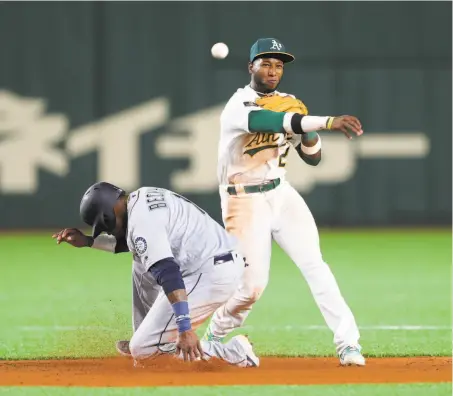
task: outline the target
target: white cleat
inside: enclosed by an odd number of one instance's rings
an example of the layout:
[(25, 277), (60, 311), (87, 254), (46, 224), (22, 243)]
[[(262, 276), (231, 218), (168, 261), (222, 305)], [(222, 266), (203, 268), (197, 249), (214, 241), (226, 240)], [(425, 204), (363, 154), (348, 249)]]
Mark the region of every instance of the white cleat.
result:
[(359, 347), (351, 346), (349, 346), (342, 351), (340, 355), (340, 364), (344, 366), (365, 366), (365, 359), (361, 353), (361, 351)]
[(259, 367), (260, 361), (258, 357), (253, 351), (253, 347), (252, 345), (246, 336), (242, 335), (239, 335), (232, 337), (231, 341), (235, 342), (241, 346), (244, 351), (246, 355), (246, 361), (240, 364), (240, 367)]

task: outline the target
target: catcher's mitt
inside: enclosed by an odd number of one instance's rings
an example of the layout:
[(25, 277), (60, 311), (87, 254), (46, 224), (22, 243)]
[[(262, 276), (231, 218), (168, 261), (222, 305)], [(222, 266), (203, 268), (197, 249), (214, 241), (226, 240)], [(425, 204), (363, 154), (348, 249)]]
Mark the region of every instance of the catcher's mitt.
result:
[(277, 112), (288, 112), (299, 113), (304, 115), (308, 115), (308, 110), (304, 103), (298, 99), (293, 97), (289, 95), (285, 96), (275, 95), (270, 96), (266, 96), (258, 98), (255, 102), (257, 105), (265, 109)]

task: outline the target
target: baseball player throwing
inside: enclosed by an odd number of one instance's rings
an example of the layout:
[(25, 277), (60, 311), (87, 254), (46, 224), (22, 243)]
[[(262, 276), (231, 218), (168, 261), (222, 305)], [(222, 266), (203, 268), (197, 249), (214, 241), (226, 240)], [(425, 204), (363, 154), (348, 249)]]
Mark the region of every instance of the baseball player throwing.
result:
[(80, 212), (84, 221), (93, 228), (92, 238), (75, 229), (65, 229), (54, 235), (58, 243), (64, 241), (76, 247), (91, 247), (114, 253), (131, 251), (133, 255), (133, 335), (130, 342), (123, 341), (117, 346), (123, 354), (130, 354), (137, 361), (165, 353), (175, 354), (179, 357), (190, 361), (215, 357), (241, 367), (259, 366), (259, 361), (246, 337), (239, 335), (225, 344), (214, 341), (199, 340), (194, 330), (204, 322), (215, 310), (232, 296), (242, 276), (245, 265), (243, 256), (236, 252), (233, 238), (203, 210), (184, 197), (165, 189), (150, 187), (143, 187), (129, 194), (117, 187), (105, 182), (93, 184), (84, 194), (80, 206)]
[(292, 95), (278, 92), (277, 88), (283, 75), (284, 65), (294, 60), (294, 56), (287, 52), (279, 40), (271, 38), (260, 39), (252, 46), (249, 61), (250, 84), (237, 90), (227, 103), (221, 115), (221, 130), (218, 157), (218, 172), (223, 220), (227, 230), (239, 239), (241, 252), (246, 259), (247, 264), (241, 285), (232, 298), (215, 312), (203, 339), (220, 341), (230, 332), (244, 323), (253, 305), (261, 296), (268, 282), (270, 265), (272, 238), (279, 244), (301, 271), (327, 324), (334, 334), (334, 342), (342, 365), (365, 365), (359, 342), (359, 333), (353, 314), (342, 296), (336, 281), (328, 265), (324, 261), (320, 250), (318, 230), (312, 215), (303, 198), (285, 179), (286, 158), (292, 144), (301, 159), (310, 165), (317, 165), (321, 159), (321, 140), (316, 131), (340, 131), (350, 138), (353, 134), (359, 136), (363, 133), (359, 120), (352, 116), (325, 117), (309, 116), (304, 104)]

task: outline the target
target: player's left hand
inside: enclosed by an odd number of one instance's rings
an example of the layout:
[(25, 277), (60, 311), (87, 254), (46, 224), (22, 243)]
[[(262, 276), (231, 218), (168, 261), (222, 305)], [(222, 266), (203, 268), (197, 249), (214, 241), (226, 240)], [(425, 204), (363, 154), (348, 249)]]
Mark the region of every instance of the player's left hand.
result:
[(56, 239), (58, 245), (62, 242), (66, 242), (75, 247), (88, 247), (92, 246), (93, 242), (93, 238), (84, 234), (79, 230), (75, 228), (68, 228), (52, 235), (52, 238)]
[(203, 351), (199, 340), (196, 334), (193, 330), (189, 330), (179, 334), (178, 339), (176, 345), (176, 353), (179, 357), (182, 353), (184, 361), (193, 361), (198, 360), (203, 358)]

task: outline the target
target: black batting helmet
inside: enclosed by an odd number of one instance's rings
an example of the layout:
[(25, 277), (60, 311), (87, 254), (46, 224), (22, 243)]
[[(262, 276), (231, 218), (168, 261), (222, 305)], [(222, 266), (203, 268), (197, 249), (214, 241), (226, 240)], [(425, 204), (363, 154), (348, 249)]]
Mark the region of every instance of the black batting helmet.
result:
[(119, 197), (125, 195), (125, 191), (107, 182), (98, 182), (91, 186), (83, 195), (80, 205), (80, 214), (84, 222), (93, 227), (92, 236), (94, 239), (103, 232), (112, 233), (116, 224), (116, 217), (113, 209)]

